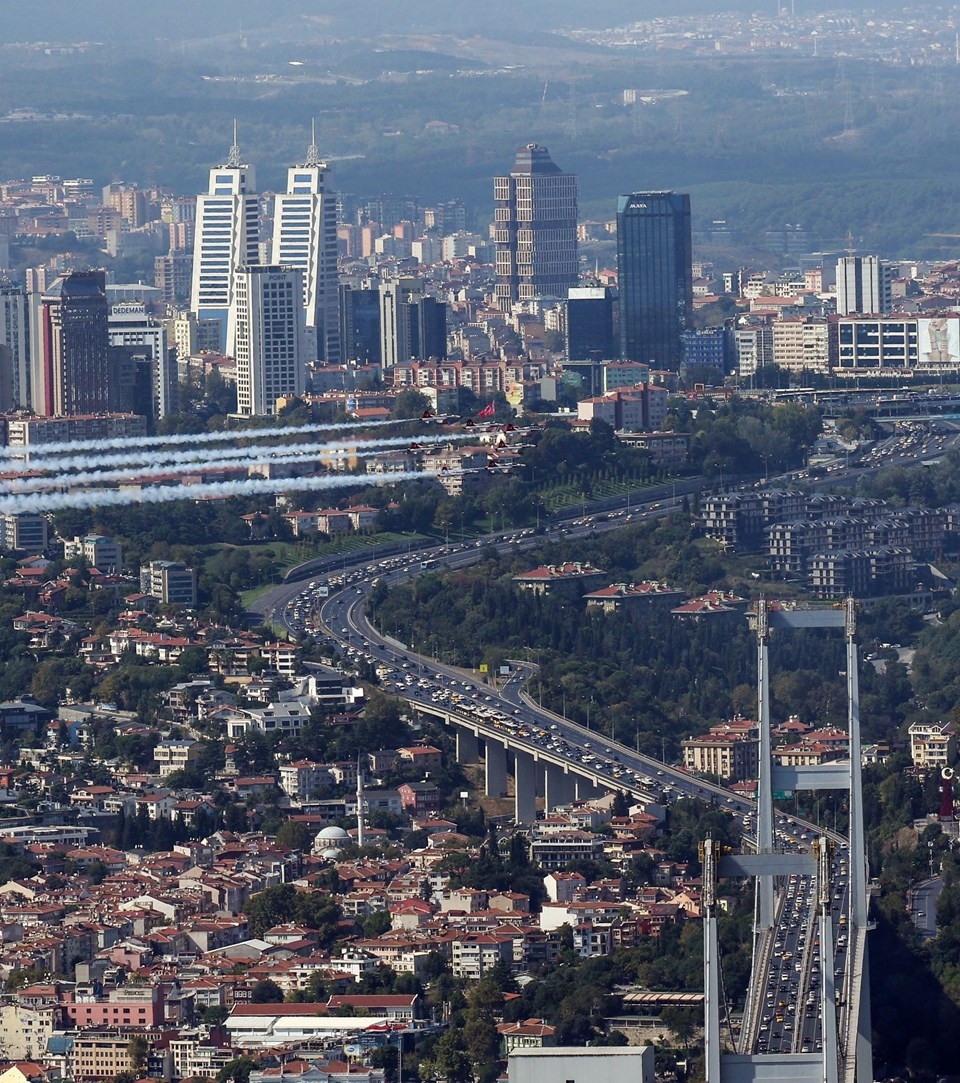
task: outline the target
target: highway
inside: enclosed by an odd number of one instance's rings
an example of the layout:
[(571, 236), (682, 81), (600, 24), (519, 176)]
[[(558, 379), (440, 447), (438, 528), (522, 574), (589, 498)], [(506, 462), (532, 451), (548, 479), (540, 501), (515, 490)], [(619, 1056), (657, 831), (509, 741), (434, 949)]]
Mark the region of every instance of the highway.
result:
[[(308, 582), (288, 583), (271, 591), (262, 601), (263, 615), (295, 637), (304, 632), (326, 639), (354, 663), (373, 666), (384, 689), (446, 724), (459, 724), (476, 734), (530, 755), (541, 764), (560, 764), (605, 788), (622, 790), (641, 800), (667, 803), (685, 797), (713, 801), (739, 820), (748, 846), (756, 826), (754, 803), (724, 788), (693, 776), (625, 746), (539, 706), (527, 692), (537, 668), (525, 660), (514, 660), (512, 673), (499, 687), (479, 681), (473, 672), (435, 660), (370, 626), (365, 610), (368, 594), (377, 583), (391, 584), (431, 571), (467, 567), (491, 550), (523, 550), (541, 545), (551, 537), (520, 529), (476, 541), (434, 546), (374, 560), (358, 555), (356, 563)], [(817, 899), (821, 889), (814, 876), (778, 877), (774, 929), (757, 937), (757, 950), (765, 952), (744, 1031), (736, 1040), (741, 1051), (755, 1054), (816, 1053), (822, 1050), (823, 965), (829, 965), (837, 985), (837, 1002), (842, 1005), (850, 980), (846, 967), (847, 861), (843, 837), (777, 811), (774, 848), (781, 851), (809, 850), (818, 837), (832, 841), (836, 848), (829, 891), (834, 957), (832, 963), (821, 962)], [(621, 527), (628, 515), (633, 522), (666, 515), (679, 504), (679, 498), (612, 512), (599, 519), (586, 515), (551, 533), (559, 540)]]

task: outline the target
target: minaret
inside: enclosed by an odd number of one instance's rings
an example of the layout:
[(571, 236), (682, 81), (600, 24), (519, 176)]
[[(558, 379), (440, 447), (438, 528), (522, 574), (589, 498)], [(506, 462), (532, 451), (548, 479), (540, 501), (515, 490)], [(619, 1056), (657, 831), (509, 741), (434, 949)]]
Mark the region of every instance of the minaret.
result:
[(356, 791), (357, 813), (357, 844), (361, 849), (365, 843), (365, 823), (364, 808), (363, 785), (363, 776), (360, 764), (360, 757), (358, 754), (357, 769), (357, 786)]

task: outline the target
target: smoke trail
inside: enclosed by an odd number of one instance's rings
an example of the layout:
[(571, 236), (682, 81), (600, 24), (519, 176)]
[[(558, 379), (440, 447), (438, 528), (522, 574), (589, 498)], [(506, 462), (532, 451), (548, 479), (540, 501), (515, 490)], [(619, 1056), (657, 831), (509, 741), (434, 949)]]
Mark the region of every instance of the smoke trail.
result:
[[(228, 460), (266, 461), (278, 454), (363, 457), (393, 448), (408, 446), (411, 442), (409, 437), (369, 438), (355, 444), (345, 444), (343, 440), (320, 443), (253, 445), (239, 448), (213, 450), (209, 448), (129, 451), (122, 454), (70, 456), (46, 462), (25, 464), (23, 478), (0, 480), (0, 492), (31, 485), (36, 479), (29, 477), (29, 470), (47, 474), (71, 470), (99, 472), (100, 468), (121, 467), (133, 469), (135, 464), (143, 463), (162, 472), (169, 472), (180, 468), (197, 469), (208, 464), (213, 458), (222, 463)], [(471, 439), (473, 434), (449, 433), (417, 437), (416, 443), (423, 445), (434, 445)], [(63, 476), (61, 484), (79, 483), (80, 479), (74, 476)], [(166, 470), (159, 469), (166, 463)]]
[(194, 434), (173, 434), (162, 436), (93, 439), (77, 441), (40, 443), (14, 447), (0, 447), (0, 459), (28, 456), (44, 457), (70, 455), (77, 451), (105, 451), (152, 446), (170, 446), (277, 437), (287, 435), (300, 435), (312, 432), (345, 431), (358, 431), (401, 423), (398, 419), (366, 422), (322, 423), (301, 426), (279, 427), (256, 429), (240, 429)]
[(116, 490), (81, 490), (64, 493), (43, 493), (2, 496), (0, 500), (0, 514), (51, 512), (60, 510), (161, 503), (185, 500), (199, 500), (294, 491), (332, 490), (367, 485), (387, 485), (414, 480), (429, 480), (435, 477), (416, 470), (375, 475), (292, 478), (288, 479), (251, 479), (210, 484), (194, 484), (183, 486), (151, 486), (134, 491)]
[[(196, 462), (179, 460), (168, 462), (151, 460), (143, 465), (101, 470), (94, 467), (118, 461), (128, 463), (131, 457), (107, 456), (100, 459), (80, 458), (67, 464), (57, 463), (58, 468), (67, 466), (87, 472), (72, 474), (53, 474), (43, 477), (26, 476), (0, 482), (0, 494), (31, 493), (52, 490), (159, 477), (170, 473), (206, 470), (240, 469), (257, 464), (278, 465), (304, 461), (305, 457), (319, 455), (330, 457), (371, 458), (410, 442), (405, 438), (387, 438), (373, 443), (379, 446), (365, 446), (361, 449), (311, 444), (295, 445), (277, 445), (261, 449), (255, 460), (248, 464), (250, 449), (235, 449), (223, 451), (218, 458), (210, 458), (210, 450), (205, 452), (207, 458)], [(435, 444), (449, 442), (449, 436), (424, 437), (418, 443)]]

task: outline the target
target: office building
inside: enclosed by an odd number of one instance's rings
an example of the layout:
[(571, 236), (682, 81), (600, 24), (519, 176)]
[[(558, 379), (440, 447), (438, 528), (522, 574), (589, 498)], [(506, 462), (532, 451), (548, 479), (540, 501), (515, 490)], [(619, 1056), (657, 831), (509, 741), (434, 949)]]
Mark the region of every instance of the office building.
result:
[(575, 287), (568, 290), (565, 311), (565, 353), (567, 361), (612, 360), (617, 354), (614, 337), (613, 291), (606, 287)]
[(30, 385), (29, 318), (26, 294), (21, 288), (9, 285), (0, 285), (0, 410), (6, 411), (31, 405)]
[(46, 417), (109, 411), (108, 362), (108, 311), (104, 271), (83, 271), (61, 276), (39, 298), (34, 310), (36, 324), (33, 336), (32, 407), (36, 413)]
[(275, 196), (274, 224), (271, 260), (273, 264), (299, 268), (303, 277), (306, 347), (310, 360), (319, 359), (331, 364), (339, 364), (341, 359), (340, 327), (338, 314), (337, 229), (336, 197), (332, 191), (328, 164), (320, 159), (315, 134), (303, 164), (288, 170), (287, 192)]
[[(178, 386), (175, 359), (167, 345), (166, 327), (163, 322), (147, 314), (145, 305), (136, 303), (122, 303), (111, 306), (108, 317), (108, 334), (111, 351), (110, 363), (115, 380), (111, 389), (111, 410), (129, 411), (159, 420), (176, 411)], [(123, 392), (132, 386), (136, 390)]]
[(837, 295), (837, 313), (842, 316), (854, 313), (877, 315), (888, 313), (892, 306), (892, 269), (877, 256), (859, 257), (841, 257), (837, 263), (836, 285)]
[(356, 287), (345, 284), (339, 287), (340, 299), (341, 351), (343, 360), (363, 364), (381, 364), (380, 289), (367, 285)]
[(430, 358), (444, 359), (446, 355), (446, 307), (444, 302), (423, 295), (423, 282), (420, 278), (402, 277), (381, 283), (379, 290), (380, 314), (380, 355), (383, 368), (392, 368), (415, 358), (423, 360)]
[(535, 143), (518, 149), (513, 168), (509, 175), (496, 177), (494, 183), (495, 209), (494, 235), (497, 279), (495, 289), (497, 305), (503, 311), (510, 311), (515, 302), (527, 302), (544, 297), (565, 297), (569, 288), (576, 285), (578, 276), (577, 231), (578, 190), (576, 177), (561, 170), (552, 160), (547, 149)]
[(688, 327), (692, 304), (692, 264), (690, 195), (665, 191), (638, 193), (619, 196), (617, 212), (617, 239), (619, 302), (620, 354), (622, 359), (649, 363), (656, 368), (678, 370), (682, 361), (682, 334)]
[[(191, 306), (198, 319), (217, 319), (220, 324), (223, 337), (226, 333), (227, 317), (232, 296), (235, 271), (241, 266), (259, 263), (259, 211), (254, 168), (243, 163), (234, 126), (234, 142), (226, 162), (210, 171), (208, 192), (197, 198)], [(227, 342), (227, 349), (232, 355), (232, 343)], [(221, 349), (226, 338), (221, 337)]]
[(301, 396), (305, 389), (306, 372), (302, 273), (299, 268), (268, 265), (251, 265), (240, 268), (235, 275), (234, 295), (229, 318), (229, 335), (234, 344), (237, 379), (238, 413), (250, 416), (274, 414), (278, 398), (288, 395)]

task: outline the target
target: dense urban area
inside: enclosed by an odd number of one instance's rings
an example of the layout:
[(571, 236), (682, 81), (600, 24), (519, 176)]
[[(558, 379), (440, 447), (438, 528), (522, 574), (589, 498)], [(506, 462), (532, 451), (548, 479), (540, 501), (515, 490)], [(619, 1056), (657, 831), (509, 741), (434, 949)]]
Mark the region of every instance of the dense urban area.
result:
[(950, 1077), (960, 1049), (960, 813), (954, 790), (960, 698), (960, 272), (953, 145), (906, 165), (908, 147), (941, 147), (960, 79), (960, 15), (952, 9), (816, 11), (782, 1), (764, 13), (531, 5), (526, 14), (495, 1), (485, 17), (424, 3), (358, 34), (367, 3), (315, 15), (215, 4), (175, 41), (148, 16), (95, 42), (65, 6), (58, 33), (19, 12), (0, 35), (0, 886), (0, 1083), (182, 1083), (550, 1083), (817, 1080), (822, 1083)]

